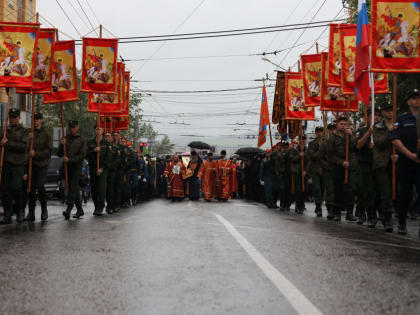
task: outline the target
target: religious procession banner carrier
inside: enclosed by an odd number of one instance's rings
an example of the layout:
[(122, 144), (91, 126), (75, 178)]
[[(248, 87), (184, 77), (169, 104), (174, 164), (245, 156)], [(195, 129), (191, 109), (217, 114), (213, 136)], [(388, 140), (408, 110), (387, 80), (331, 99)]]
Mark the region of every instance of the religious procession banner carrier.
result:
[(33, 76), (33, 84), (31, 88), (19, 88), (15, 91), (18, 93), (26, 93), (43, 94), (52, 92), (52, 83), (53, 61), (55, 46), (56, 29), (49, 28), (51, 29), (40, 29), (39, 32), (38, 41), (35, 54), (35, 60)]
[(115, 87), (118, 83), (116, 74), (117, 68), (117, 57), (118, 39), (88, 38), (83, 38), (83, 54), (81, 88), (81, 92), (93, 92), (115, 94)]
[(98, 103), (100, 103), (100, 107), (101, 113), (121, 113), (122, 109), (122, 97), (120, 91), (123, 84), (123, 78), (122, 71), (123, 65), (120, 61), (117, 64), (117, 74), (116, 72), (117, 79), (117, 83), (115, 87), (115, 91), (114, 94), (93, 93), (89, 93), (88, 112), (98, 112)]
[(320, 98), (321, 94), (321, 79), (322, 65), (321, 54), (314, 54), (310, 55), (301, 55), (302, 67), (303, 82), (304, 92), (304, 106), (320, 106), (321, 100)]
[(73, 39), (69, 41), (58, 41), (55, 45), (52, 81), (52, 93), (43, 95), (43, 102), (47, 104), (52, 103), (56, 103), (78, 101), (77, 77), (75, 55), (75, 43)]
[(371, 70), (374, 72), (392, 72), (396, 73), (403, 72), (420, 72), (419, 39), (420, 12), (419, 7), (419, 1), (405, 0), (372, 0), (372, 26), (371, 30), (372, 46), (372, 66)]
[(358, 102), (354, 95), (349, 95), (346, 97), (343, 93), (341, 87), (332, 87), (328, 85), (328, 77), (329, 73), (328, 68), (330, 64), (328, 61), (329, 55), (328, 53), (322, 53), (322, 64), (323, 68), (322, 72), (321, 89), (321, 105), (320, 109), (323, 111), (341, 111), (339, 112), (348, 111), (358, 111)]
[(35, 60), (35, 52), (37, 45), (40, 24), (30, 23), (2, 22), (0, 24), (0, 52), (1, 56), (0, 65), (0, 87), (31, 87), (33, 83), (33, 75)]
[(285, 99), (286, 115), (286, 119), (295, 120), (315, 120), (315, 112), (314, 107), (306, 107), (304, 103), (303, 90), (303, 81), (301, 73), (291, 72), (286, 72), (286, 88)]

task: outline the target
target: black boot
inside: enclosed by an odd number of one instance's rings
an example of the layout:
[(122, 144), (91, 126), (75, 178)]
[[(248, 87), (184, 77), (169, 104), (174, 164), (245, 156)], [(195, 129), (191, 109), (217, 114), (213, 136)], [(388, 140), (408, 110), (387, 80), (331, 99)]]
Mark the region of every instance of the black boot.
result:
[(63, 210), (63, 215), (67, 221), (68, 220), (70, 219), (71, 212), (74, 206), (74, 204), (69, 204), (68, 203), (67, 208), (64, 212)]
[(93, 215), (98, 216), (103, 216), (103, 214), (104, 202), (97, 201), (95, 207), (95, 212), (94, 210)]
[(20, 208), (20, 204), (17, 208), (16, 218), (16, 222), (18, 223), (22, 223), (24, 220), (24, 208), (23, 210), (21, 206)]
[(407, 235), (406, 220), (406, 216), (400, 213), (398, 220), (399, 218), (398, 234), (403, 235)]
[(317, 203), (316, 206), (315, 212), (317, 216), (318, 217), (322, 217), (322, 207), (320, 203)]
[(389, 212), (384, 213), (384, 227), (386, 232), (391, 233), (393, 232), (393, 224), (392, 211), (387, 211)]
[(0, 225), (4, 225), (11, 224), (12, 222), (11, 216), (8, 214), (6, 210), (5, 211), (4, 209), (5, 213), (3, 217), (0, 221)]
[(41, 204), (41, 221), (45, 221), (49, 218), (48, 217), (47, 202), (46, 201), (42, 201)]
[(325, 206), (327, 207), (327, 219), (329, 220), (333, 220), (334, 218), (334, 214), (333, 207), (330, 205)]
[(24, 220), (24, 221), (28, 221), (31, 222), (35, 221), (35, 206), (31, 205), (30, 205), (28, 209), (28, 213)]
[(359, 208), (359, 213), (357, 223), (358, 225), (362, 225), (366, 220), (366, 212), (364, 208)]
[(72, 217), (78, 219), (84, 215), (84, 213), (81, 202), (76, 202), (76, 207), (77, 211), (75, 215)]
[(357, 220), (356, 219), (353, 214), (353, 209), (352, 207), (350, 208), (351, 207), (347, 208), (346, 213), (346, 220), (349, 221), (353, 222)]
[(337, 207), (335, 207), (334, 210), (334, 215), (335, 213), (334, 220), (334, 221), (339, 222), (341, 222), (341, 209)]

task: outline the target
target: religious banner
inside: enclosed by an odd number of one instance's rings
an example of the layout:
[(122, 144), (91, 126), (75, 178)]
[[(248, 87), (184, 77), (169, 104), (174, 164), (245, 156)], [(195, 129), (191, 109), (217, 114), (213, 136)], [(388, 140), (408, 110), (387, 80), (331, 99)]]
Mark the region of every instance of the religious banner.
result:
[(0, 87), (31, 87), (33, 83), (33, 75), (35, 60), (35, 53), (38, 41), (39, 29), (39, 24), (32, 23), (0, 22)]
[(372, 45), (372, 59), (371, 70), (374, 72), (420, 72), (419, 39), (419, 29), (420, 21), (419, 2), (411, 0), (372, 0), (372, 27), (371, 31)]
[(60, 41), (56, 42), (55, 46), (53, 67), (52, 80), (52, 93), (46, 94), (43, 95), (43, 102), (47, 104), (52, 103), (70, 102), (79, 100), (78, 94), (75, 55), (75, 43), (73, 39), (69, 41)]
[(330, 86), (341, 87), (341, 58), (340, 35), (339, 26), (342, 24), (338, 24), (332, 23), (334, 24), (330, 24), (329, 45), (329, 50), (328, 55), (329, 65), (328, 70), (329, 68), (328, 79), (328, 85)]
[(127, 116), (101, 116), (101, 124), (100, 122), (101, 127), (108, 131), (109, 130), (128, 130), (129, 128), (130, 118)]
[(304, 106), (320, 106), (321, 86), (321, 77), (322, 67), (321, 54), (314, 54), (310, 55), (301, 55), (302, 69), (303, 82), (304, 92)]
[(286, 115), (286, 119), (297, 120), (315, 120), (315, 112), (314, 107), (306, 107), (304, 103), (303, 90), (303, 81), (301, 73), (291, 72), (286, 72), (286, 84), (285, 101)]
[(321, 105), (320, 109), (323, 111), (358, 111), (358, 102), (354, 95), (348, 95), (347, 97), (343, 95), (341, 87), (334, 87), (328, 86), (328, 77), (329, 73), (328, 68), (330, 63), (328, 62), (329, 54), (327, 53), (322, 53), (322, 64), (323, 68), (322, 72), (321, 89)]
[(127, 114), (128, 116), (130, 104), (130, 72), (126, 71), (124, 73), (124, 95), (124, 102), (125, 106), (123, 107), (125, 111)]
[(121, 87), (123, 83), (122, 68), (123, 63), (119, 62), (117, 64), (117, 74), (116, 72), (117, 79), (117, 83), (115, 87), (115, 91), (114, 94), (109, 94), (89, 93), (88, 112), (98, 112), (98, 103), (100, 103), (100, 107), (101, 113), (120, 113), (122, 110), (122, 101), (120, 91)]
[(83, 54), (81, 87), (81, 91), (86, 92), (91, 92), (111, 94), (115, 94), (115, 86), (118, 84), (116, 75), (117, 67), (117, 55), (118, 39), (88, 38), (83, 38)]
[(24, 93), (43, 94), (52, 92), (52, 82), (53, 60), (55, 45), (56, 29), (50, 29), (40, 29), (38, 39), (37, 45), (35, 53), (35, 60), (33, 76), (33, 84), (31, 88), (17, 88), (16, 93)]
[(272, 122), (273, 124), (277, 124), (283, 119), (285, 119), (285, 108), (284, 104), (285, 98), (285, 73), (280, 71), (277, 71), (277, 75), (273, 105), (272, 118)]

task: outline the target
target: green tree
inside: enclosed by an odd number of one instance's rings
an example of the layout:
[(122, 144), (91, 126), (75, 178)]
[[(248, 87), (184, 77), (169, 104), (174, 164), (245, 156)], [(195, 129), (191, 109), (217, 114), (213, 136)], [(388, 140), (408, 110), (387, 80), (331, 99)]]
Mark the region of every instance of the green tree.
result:
[(153, 153), (157, 155), (163, 154), (167, 154), (171, 153), (175, 145), (172, 143), (170, 141), (169, 137), (166, 135), (164, 135), (163, 139), (154, 146), (154, 149)]

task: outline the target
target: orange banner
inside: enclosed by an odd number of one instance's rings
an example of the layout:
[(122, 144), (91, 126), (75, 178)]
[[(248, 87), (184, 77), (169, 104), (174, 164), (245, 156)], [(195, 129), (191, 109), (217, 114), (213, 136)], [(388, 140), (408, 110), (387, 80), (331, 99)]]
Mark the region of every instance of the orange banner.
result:
[(291, 72), (286, 72), (286, 88), (285, 99), (286, 115), (286, 119), (297, 120), (315, 120), (315, 112), (314, 107), (305, 107), (304, 101), (303, 90), (303, 81), (301, 73)]

